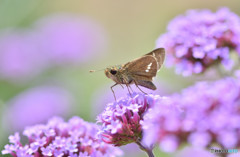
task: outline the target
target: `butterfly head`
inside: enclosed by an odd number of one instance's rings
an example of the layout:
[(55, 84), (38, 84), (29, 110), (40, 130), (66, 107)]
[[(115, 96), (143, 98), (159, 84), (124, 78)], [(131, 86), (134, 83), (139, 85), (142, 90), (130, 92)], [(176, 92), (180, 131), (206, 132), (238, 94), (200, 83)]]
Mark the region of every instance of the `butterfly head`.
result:
[(108, 78), (112, 79), (116, 78), (117, 72), (118, 74), (118, 69), (115, 67), (109, 67), (105, 69), (105, 74)]

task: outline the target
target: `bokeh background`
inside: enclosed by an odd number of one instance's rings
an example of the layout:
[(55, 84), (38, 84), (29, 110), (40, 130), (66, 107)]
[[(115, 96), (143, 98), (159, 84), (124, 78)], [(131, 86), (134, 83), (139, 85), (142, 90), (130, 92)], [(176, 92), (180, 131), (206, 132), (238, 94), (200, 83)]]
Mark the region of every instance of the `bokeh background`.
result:
[[(103, 0), (99, 1), (89, 0), (53, 0), (49, 1), (45, 0), (0, 0), (0, 121), (0, 150), (8, 141), (8, 136), (17, 131), (21, 132), (26, 126), (46, 122), (50, 117), (58, 115), (67, 119), (75, 115), (82, 117), (84, 120), (95, 122), (96, 117), (103, 109), (105, 104), (114, 100), (110, 87), (114, 83), (105, 77), (103, 71), (92, 73), (88, 71), (92, 69), (103, 69), (108, 66), (124, 63), (151, 51), (155, 48), (155, 41), (160, 35), (166, 31), (166, 27), (169, 21), (179, 14), (183, 14), (187, 9), (210, 9), (214, 11), (221, 7), (228, 7), (232, 11), (240, 15), (240, 0), (203, 0), (199, 1), (185, 0), (178, 1), (164, 0), (140, 1), (135, 0), (131, 1), (124, 1)], [(164, 95), (179, 91), (183, 88), (194, 83), (197, 80), (201, 80), (201, 77), (192, 77), (184, 78), (175, 74), (173, 69), (167, 69), (163, 67), (155, 80), (158, 90), (154, 93)], [(146, 156), (134, 145), (128, 145), (123, 147), (125, 151), (125, 156)], [(119, 97), (127, 94), (127, 90), (117, 86), (115, 89), (116, 96)], [(179, 156), (176, 154), (168, 154), (161, 152), (155, 149), (156, 156)]]

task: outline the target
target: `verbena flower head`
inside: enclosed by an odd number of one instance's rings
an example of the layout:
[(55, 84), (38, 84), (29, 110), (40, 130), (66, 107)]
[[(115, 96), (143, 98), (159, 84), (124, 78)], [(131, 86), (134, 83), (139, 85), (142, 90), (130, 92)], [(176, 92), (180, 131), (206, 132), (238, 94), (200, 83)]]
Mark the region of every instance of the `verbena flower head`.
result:
[(177, 74), (178, 72), (185, 76), (188, 76), (195, 73), (200, 73), (204, 72), (207, 68), (217, 63), (221, 62), (226, 70), (230, 70), (234, 64), (229, 55), (232, 50), (236, 51), (239, 56), (240, 54), (240, 20), (239, 16), (225, 8), (221, 8), (215, 14), (209, 10), (190, 10), (186, 12), (186, 15), (182, 15), (178, 16), (172, 20), (169, 24), (167, 28), (168, 32), (160, 36), (157, 42), (157, 47), (164, 47), (167, 53), (166, 62), (166, 66), (171, 66), (175, 65)]
[(16, 131), (23, 130), (25, 126), (28, 126), (40, 123), (47, 122), (48, 119), (56, 115), (61, 116), (65, 116), (70, 113), (70, 109), (74, 102), (70, 92), (67, 90), (58, 86), (50, 86), (45, 85), (39, 86), (24, 91), (13, 98), (8, 102), (7, 101), (8, 107), (4, 112), (3, 116), (5, 125), (4, 129), (5, 128)]
[(227, 78), (213, 82), (200, 82), (193, 86), (185, 89), (179, 94), (175, 94), (161, 101), (160, 105), (155, 105), (153, 109), (148, 112), (145, 116), (143, 125), (144, 131), (144, 138), (143, 142), (147, 145), (151, 145), (158, 143), (160, 147), (163, 151), (170, 152), (174, 151), (183, 143), (189, 143), (194, 146), (201, 147), (208, 147), (215, 143), (219, 144), (223, 148), (236, 148), (240, 146), (240, 93), (240, 83), (239, 78)]
[(102, 123), (102, 127), (100, 130), (99, 135), (102, 139), (104, 141), (107, 143), (113, 144), (117, 146), (125, 145), (129, 143), (136, 142), (137, 140), (141, 140), (142, 136), (142, 127), (140, 122), (143, 120), (143, 116), (147, 110), (151, 107), (161, 99), (159, 96), (139, 94), (134, 93), (132, 96), (124, 97), (113, 103), (108, 103), (104, 111), (98, 116), (98, 122)]
[(28, 139), (28, 143), (24, 144), (21, 143), (19, 133), (9, 136), (9, 140), (10, 144), (6, 145), (4, 150), (2, 150), (2, 154), (10, 154), (13, 156), (36, 157), (43, 156), (48, 156), (61, 157), (65, 156), (76, 157), (113, 157), (121, 155), (123, 153), (118, 149), (105, 143), (97, 138), (98, 126), (94, 124), (83, 121), (80, 117), (75, 117), (71, 118), (68, 122), (64, 122), (62, 118), (57, 117), (50, 119), (46, 125), (37, 125), (30, 127), (26, 128), (23, 133)]

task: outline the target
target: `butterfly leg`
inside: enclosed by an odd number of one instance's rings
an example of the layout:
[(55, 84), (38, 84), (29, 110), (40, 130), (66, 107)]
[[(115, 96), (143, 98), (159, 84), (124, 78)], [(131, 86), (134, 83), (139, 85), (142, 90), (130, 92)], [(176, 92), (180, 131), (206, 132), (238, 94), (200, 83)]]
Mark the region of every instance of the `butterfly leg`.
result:
[(134, 79), (134, 83), (139, 90), (143, 93), (147, 95), (148, 94), (143, 91), (141, 89), (137, 84), (135, 80)]
[(124, 90), (124, 86), (122, 84), (118, 84), (121, 85), (121, 86)]
[(127, 80), (125, 79), (127, 78), (123, 78), (123, 82), (126, 86), (131, 97), (132, 97), (132, 95), (129, 89), (129, 86), (131, 88)]
[(131, 85), (129, 85), (129, 87), (132, 92), (133, 94), (134, 92), (131, 87)]
[(132, 97), (132, 95), (129, 89), (129, 87), (126, 83), (126, 86), (131, 97)]
[(113, 93), (115, 100), (116, 102), (116, 98), (115, 93), (113, 89), (114, 86), (118, 85), (118, 83), (115, 83), (115, 84), (111, 86), (111, 89)]

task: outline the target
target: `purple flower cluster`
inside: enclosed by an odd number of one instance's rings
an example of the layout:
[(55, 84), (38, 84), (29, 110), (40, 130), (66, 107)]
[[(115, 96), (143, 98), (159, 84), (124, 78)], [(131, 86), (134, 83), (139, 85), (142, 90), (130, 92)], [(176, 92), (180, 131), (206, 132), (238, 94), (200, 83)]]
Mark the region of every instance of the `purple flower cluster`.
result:
[(157, 47), (165, 47), (167, 54), (166, 61), (166, 65), (170, 67), (171, 66), (176, 65), (176, 73), (180, 73), (184, 76), (188, 76), (194, 73), (200, 73), (204, 72), (207, 68), (215, 64), (220, 62), (224, 66), (227, 71), (233, 68), (234, 62), (230, 57), (230, 53), (233, 49), (239, 53), (236, 54), (240, 55), (240, 20), (239, 16), (225, 8), (221, 8), (215, 14), (209, 10), (193, 10), (187, 11), (185, 16), (183, 15), (178, 16), (169, 23), (168, 28), (168, 32), (160, 36), (157, 41)]
[(62, 118), (56, 117), (51, 119), (50, 119), (46, 125), (37, 125), (29, 127), (24, 130), (23, 134), (28, 137), (28, 143), (24, 145), (21, 143), (19, 133), (9, 136), (9, 142), (12, 144), (5, 145), (5, 149), (2, 150), (2, 154), (10, 154), (13, 156), (35, 157), (46, 156), (61, 157), (65, 156), (76, 157), (111, 157), (120, 156), (123, 154), (119, 149), (105, 143), (97, 138), (98, 126), (94, 124), (83, 121), (81, 118), (75, 117), (71, 118), (68, 122), (64, 122)]
[(141, 122), (146, 111), (161, 99), (159, 96), (139, 94), (134, 93), (131, 98), (130, 96), (122, 98), (117, 101), (113, 103), (109, 103), (105, 109), (98, 117), (98, 122), (102, 123), (102, 127), (99, 132), (99, 135), (101, 139), (107, 143), (113, 144), (116, 146), (120, 146), (124, 145), (141, 140), (142, 136), (142, 129)]
[(200, 82), (195, 85), (185, 89), (179, 94), (175, 94), (161, 101), (159, 105), (156, 105), (145, 115), (143, 124), (144, 132), (143, 142), (147, 145), (152, 145), (157, 142), (162, 150), (168, 152), (174, 152), (182, 143), (187, 142), (194, 146), (201, 147), (208, 147), (215, 143), (219, 144), (223, 148), (236, 148), (240, 146), (240, 93), (240, 83), (239, 78), (225, 78), (214, 82)]
[(13, 29), (5, 30), (0, 32), (0, 75), (3, 79), (17, 83), (26, 81), (38, 75), (45, 70), (50, 67), (58, 66), (75, 65), (86, 63), (90, 60), (103, 55), (102, 54), (107, 46), (107, 39), (105, 30), (96, 22), (86, 17), (67, 14), (55, 14), (38, 20), (32, 27), (34, 29)]

